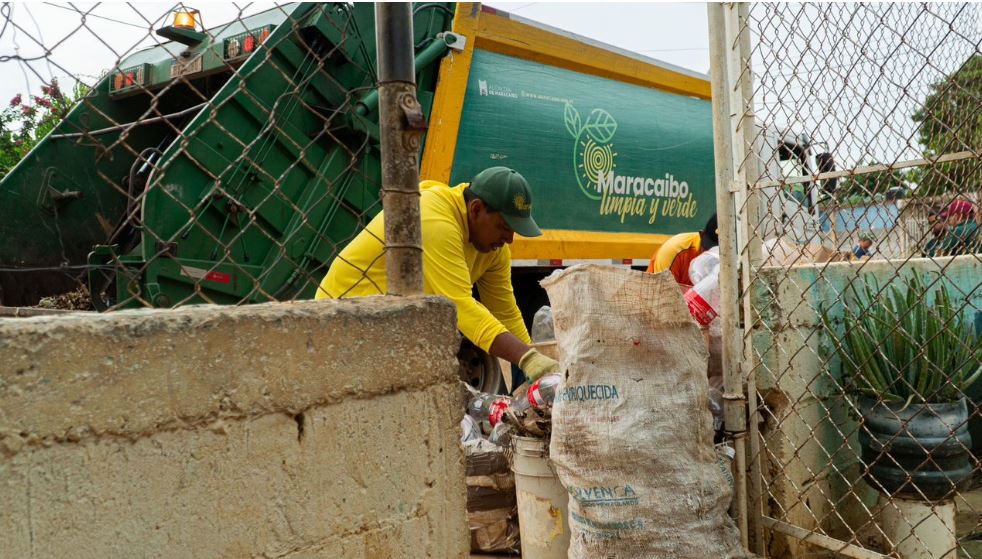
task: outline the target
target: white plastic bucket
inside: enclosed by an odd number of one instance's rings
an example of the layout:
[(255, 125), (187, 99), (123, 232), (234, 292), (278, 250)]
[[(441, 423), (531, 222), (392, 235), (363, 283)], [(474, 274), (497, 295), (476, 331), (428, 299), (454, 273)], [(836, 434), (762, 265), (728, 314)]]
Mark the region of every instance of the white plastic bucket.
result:
[(568, 495), (549, 463), (546, 440), (516, 436), (512, 438), (514, 446), (513, 464), (521, 541), (522, 559), (566, 559), (570, 536), (568, 520)]

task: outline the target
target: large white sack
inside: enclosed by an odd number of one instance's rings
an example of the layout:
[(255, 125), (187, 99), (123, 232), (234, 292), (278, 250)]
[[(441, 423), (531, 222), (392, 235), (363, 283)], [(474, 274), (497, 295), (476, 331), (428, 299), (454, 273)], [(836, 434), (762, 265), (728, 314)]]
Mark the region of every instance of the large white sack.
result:
[(670, 273), (651, 274), (607, 266), (579, 265), (553, 274), (543, 281), (553, 309), (555, 330), (566, 378), (554, 407), (550, 455), (560, 479), (570, 494), (571, 559), (632, 559), (647, 558), (696, 559), (744, 557), (737, 529), (727, 513), (730, 491), (717, 464), (713, 446), (712, 418), (708, 409), (707, 352), (704, 336), (691, 318), (678, 286)]

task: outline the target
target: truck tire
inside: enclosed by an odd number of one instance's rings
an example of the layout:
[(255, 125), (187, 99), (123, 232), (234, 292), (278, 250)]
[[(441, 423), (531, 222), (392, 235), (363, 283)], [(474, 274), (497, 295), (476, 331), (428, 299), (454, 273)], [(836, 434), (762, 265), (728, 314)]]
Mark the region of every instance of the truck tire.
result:
[(498, 360), (476, 346), (467, 339), (463, 340), (457, 356), (460, 366), (460, 379), (475, 389), (481, 392), (495, 394), (504, 394), (507, 390)]

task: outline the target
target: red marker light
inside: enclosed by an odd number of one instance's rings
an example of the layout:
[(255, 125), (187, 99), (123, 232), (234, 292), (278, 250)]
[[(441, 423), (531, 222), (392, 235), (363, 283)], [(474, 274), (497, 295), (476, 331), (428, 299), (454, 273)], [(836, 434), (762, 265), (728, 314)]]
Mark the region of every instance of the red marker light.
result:
[(126, 75), (126, 80), (125, 84), (127, 87), (130, 86), (134, 85), (134, 73), (129, 71)]
[(249, 53), (253, 51), (255, 47), (256, 40), (254, 36), (250, 34), (246, 36), (243, 42), (243, 52)]
[(213, 271), (206, 274), (204, 279), (208, 281), (220, 283), (230, 283), (232, 278), (229, 274), (218, 272)]

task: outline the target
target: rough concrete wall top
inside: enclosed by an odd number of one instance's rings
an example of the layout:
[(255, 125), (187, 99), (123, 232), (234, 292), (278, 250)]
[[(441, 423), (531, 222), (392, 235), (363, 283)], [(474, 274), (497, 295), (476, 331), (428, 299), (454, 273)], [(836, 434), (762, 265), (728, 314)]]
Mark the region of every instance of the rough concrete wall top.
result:
[(26, 445), (81, 440), (92, 436), (134, 438), (163, 430), (209, 425), (220, 430), (224, 419), (250, 417), (276, 412), (296, 413), (312, 406), (453, 382), (457, 333), (452, 303), (437, 297), (392, 298), (376, 297), (344, 301), (307, 301), (234, 307), (200, 306), (169, 310), (138, 310), (99, 315), (80, 314), (22, 319), (0, 319), (0, 454), (14, 455)]

